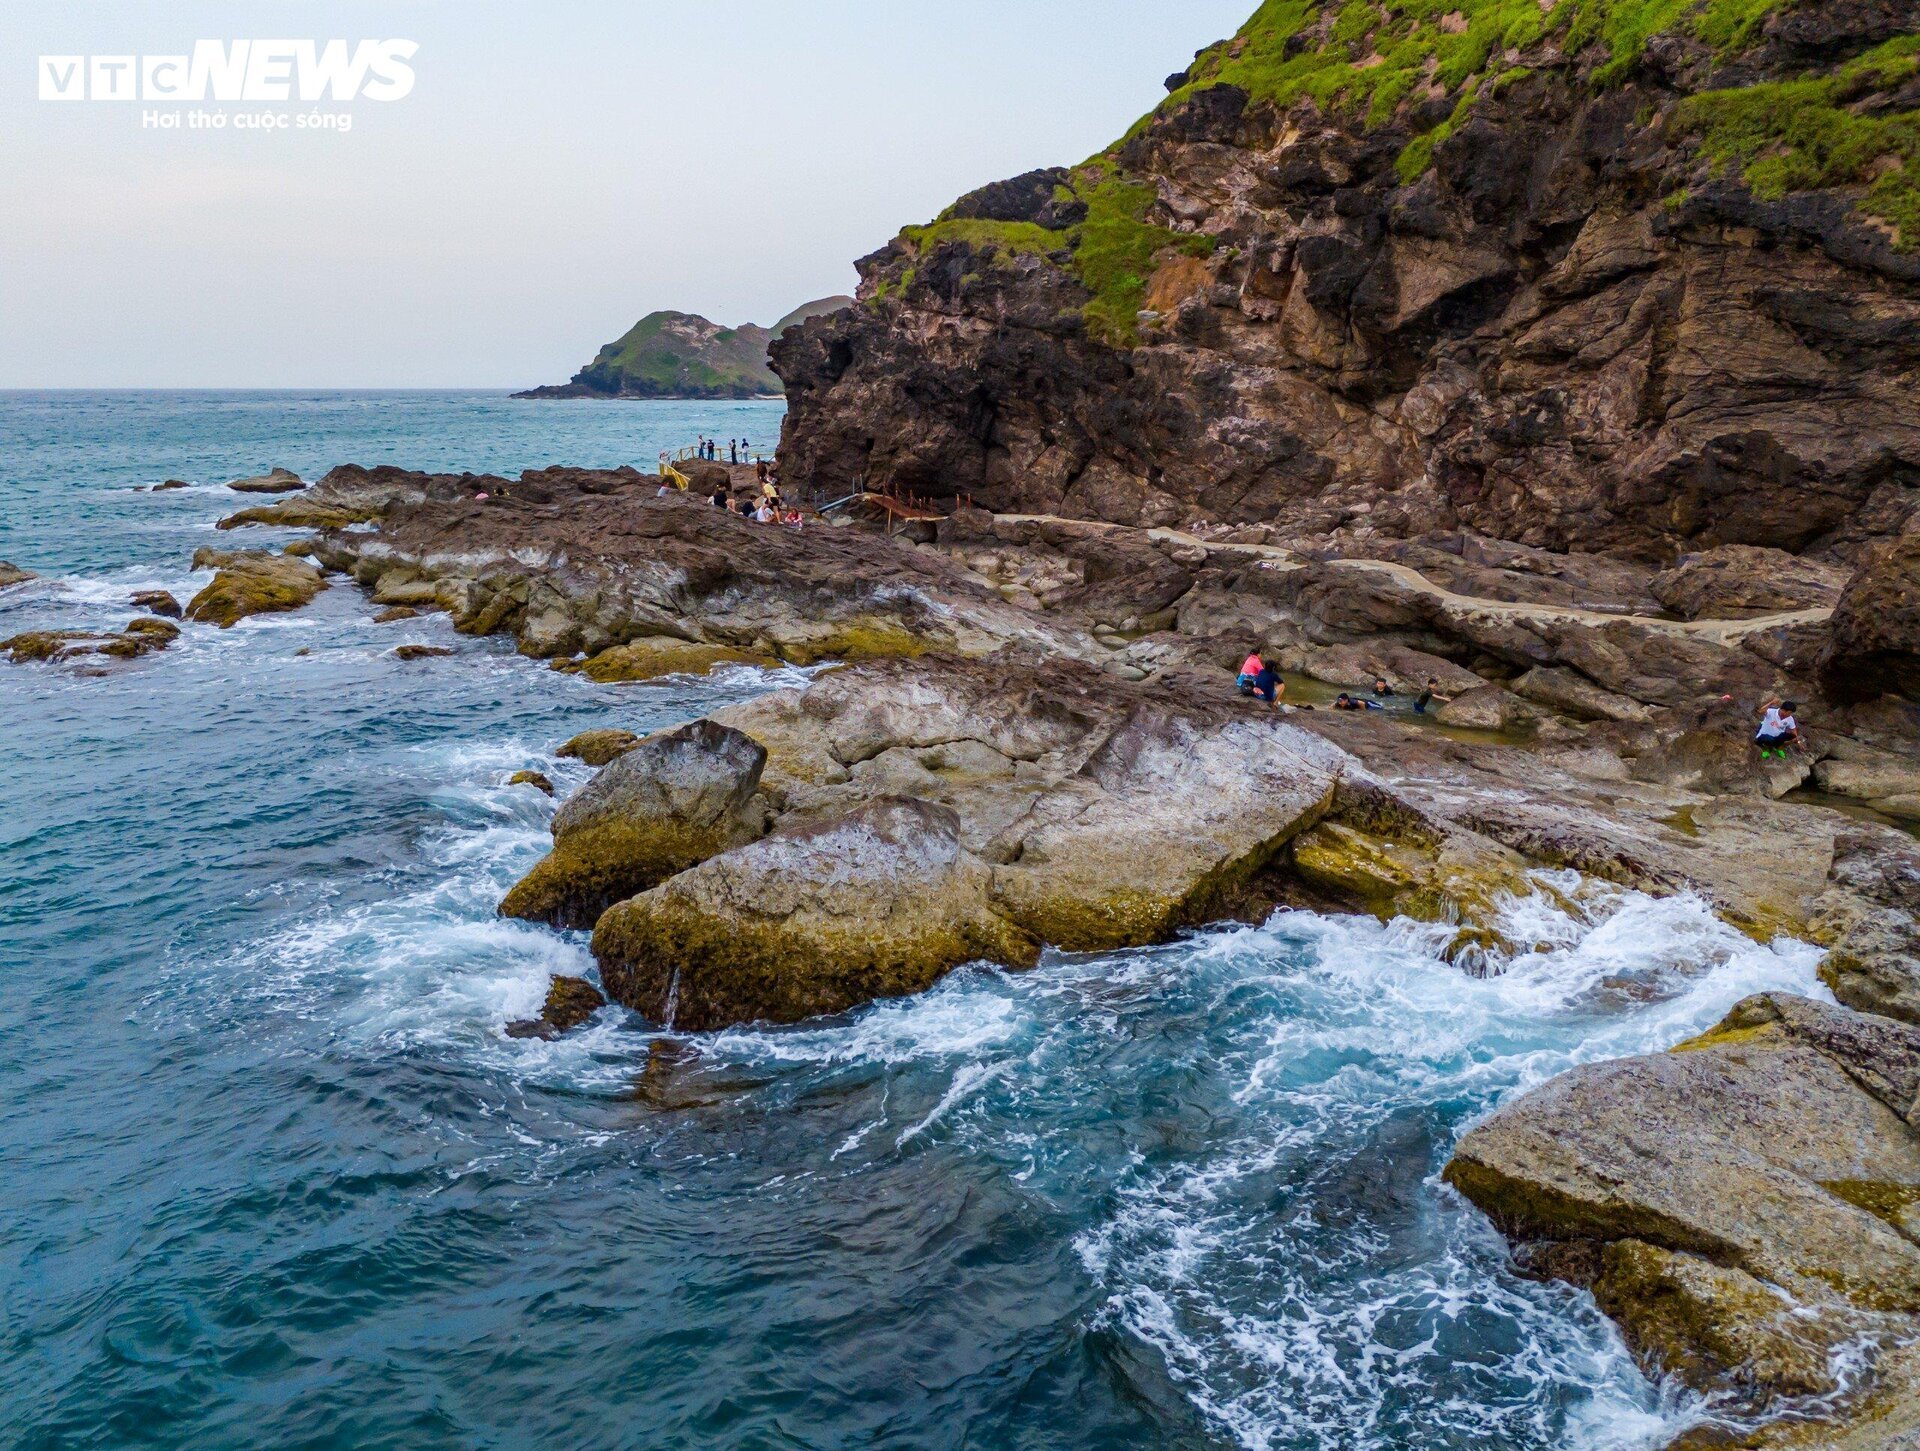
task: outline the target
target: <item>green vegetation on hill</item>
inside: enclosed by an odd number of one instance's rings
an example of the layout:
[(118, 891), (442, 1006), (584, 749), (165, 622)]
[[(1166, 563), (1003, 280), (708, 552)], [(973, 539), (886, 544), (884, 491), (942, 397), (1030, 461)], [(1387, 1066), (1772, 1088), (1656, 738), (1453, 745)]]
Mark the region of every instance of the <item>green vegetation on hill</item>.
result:
[(1885, 43), (1841, 68), (1836, 75), (1775, 82), (1704, 93), (1682, 103), (1680, 124), (1699, 133), (1704, 151), (1724, 167), (1738, 167), (1755, 194), (1772, 200), (1797, 191), (1870, 183), (1860, 209), (1894, 228), (1899, 246), (1920, 248), (1920, 112), (1909, 111), (1883, 115), (1860, 114), (1848, 108), (1864, 92), (1897, 86), (1920, 72), (1920, 36), (1907, 36)]
[(921, 254), (945, 242), (961, 242), (1004, 261), (1019, 255), (1069, 254), (1068, 268), (1093, 296), (1083, 311), (1091, 334), (1117, 347), (1132, 347), (1138, 340), (1138, 316), (1158, 255), (1169, 249), (1186, 255), (1206, 256), (1215, 246), (1211, 237), (1177, 232), (1145, 221), (1155, 193), (1151, 185), (1122, 178), (1106, 158), (1097, 158), (1076, 171), (1072, 188), (1062, 188), (1059, 200), (1083, 202), (1087, 215), (1075, 226), (1053, 230), (1033, 223), (944, 218), (929, 225), (905, 228), (901, 239)]
[[(1477, 103), (1526, 77), (1543, 44), (1580, 61), (1595, 86), (1618, 86), (1632, 75), (1654, 36), (1679, 32), (1726, 56), (1755, 43), (1768, 16), (1785, 5), (1819, 0), (1266, 0), (1236, 36), (1201, 53), (1179, 87), (1111, 149), (1077, 169), (1061, 200), (1085, 203), (1085, 220), (1066, 228), (952, 217), (904, 230), (900, 239), (918, 258), (943, 243), (965, 243), (994, 263), (1025, 255), (1057, 257), (1093, 296), (1084, 311), (1090, 334), (1121, 348), (1138, 342), (1137, 316), (1157, 260), (1169, 250), (1204, 257), (1213, 241), (1150, 223), (1153, 187), (1120, 171), (1120, 150), (1155, 120), (1209, 88), (1232, 84), (1255, 103), (1286, 109), (1303, 100), (1371, 127), (1397, 121), (1414, 132), (1397, 159), (1399, 178), (1411, 184), (1431, 166), (1435, 150), (1469, 119)], [(1797, 190), (1862, 186), (1861, 211), (1891, 226), (1898, 246), (1920, 247), (1920, 113), (1864, 114), (1849, 107), (1868, 91), (1892, 89), (1920, 69), (1920, 37), (1906, 36), (1825, 74), (1699, 94), (1679, 107), (1672, 124), (1723, 169), (1736, 168), (1758, 196), (1772, 200)], [(878, 300), (913, 284), (918, 261), (901, 278), (876, 289)]]

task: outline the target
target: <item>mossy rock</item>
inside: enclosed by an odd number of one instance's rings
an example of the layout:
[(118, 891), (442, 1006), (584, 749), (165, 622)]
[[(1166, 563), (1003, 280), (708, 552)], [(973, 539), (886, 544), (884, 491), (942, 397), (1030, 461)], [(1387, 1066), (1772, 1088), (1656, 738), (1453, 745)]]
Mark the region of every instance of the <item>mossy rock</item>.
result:
[(804, 635), (778, 639), (775, 643), (780, 657), (796, 665), (805, 666), (828, 662), (856, 663), (871, 660), (919, 658), (941, 647), (942, 643), (889, 618), (827, 625)]
[(990, 868), (960, 847), (956, 813), (926, 802), (887, 796), (830, 821), (797, 824), (711, 860), (605, 912), (594, 932), (593, 949), (611, 997), (657, 1020), (696, 1031), (752, 1022), (794, 1022), (924, 990), (957, 966), (981, 958), (1021, 968), (1038, 961), (1039, 942), (989, 909)]
[(610, 728), (584, 732), (572, 738), (559, 748), (557, 753), (561, 758), (577, 759), (591, 767), (603, 767), (638, 744), (640, 737), (624, 729)]
[(530, 786), (551, 797), (557, 793), (551, 780), (543, 773), (532, 770), (521, 770), (511, 776), (507, 784), (511, 786)]
[(391, 653), (394, 657), (404, 662), (410, 662), (426, 659), (452, 657), (455, 653), (451, 648), (412, 644), (407, 644), (396, 647)]
[(634, 743), (610, 761), (595, 779), (561, 808), (553, 820), (554, 849), (501, 902), (501, 914), (571, 928), (591, 927), (608, 908), (732, 847), (754, 840), (766, 830), (766, 813), (755, 797), (766, 762), (766, 750), (743, 734), (706, 719)]
[(1696, 1255), (1672, 1252), (1635, 1239), (1606, 1245), (1594, 1292), (1600, 1307), (1621, 1326), (1631, 1344), (1656, 1373), (1678, 1374), (1688, 1385), (1756, 1388), (1764, 1399), (1823, 1395), (1836, 1389), (1830, 1354), (1838, 1343), (1849, 1338), (1857, 1326), (1846, 1316), (1811, 1312), (1791, 1297), (1739, 1270), (1723, 1267)]
[(576, 672), (598, 683), (641, 683), (672, 675), (705, 675), (721, 663), (773, 664), (769, 656), (751, 654), (730, 647), (693, 642), (667, 637), (651, 637), (606, 649), (574, 668)]
[(259, 614), (291, 611), (308, 605), (328, 585), (318, 568), (287, 555), (261, 552), (226, 552), (204, 549), (194, 556), (194, 568), (216, 568), (214, 580), (193, 597), (186, 610), (186, 619), (230, 628), (242, 619)]
[(55, 661), (65, 656), (76, 642), (95, 640), (101, 638), (84, 632), (36, 631), (20, 634), (0, 642), (0, 652), (6, 652), (14, 664), (35, 663)]

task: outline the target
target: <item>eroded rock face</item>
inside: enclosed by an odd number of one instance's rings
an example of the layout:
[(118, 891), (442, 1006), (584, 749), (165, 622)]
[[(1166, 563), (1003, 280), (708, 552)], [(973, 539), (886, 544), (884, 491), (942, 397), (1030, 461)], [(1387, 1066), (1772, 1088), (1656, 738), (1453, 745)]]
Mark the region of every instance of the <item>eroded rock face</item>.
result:
[[(465, 634), (512, 633), (525, 655), (571, 662), (584, 655), (587, 674), (642, 679), (649, 670), (705, 668), (726, 659), (810, 663), (917, 655), (942, 650), (981, 655), (1020, 642), (1075, 653), (1095, 648), (1070, 628), (1033, 617), (941, 556), (856, 530), (758, 525), (690, 496), (657, 497), (651, 482), (633, 473), (556, 469), (506, 479), (337, 469), (295, 504), (336, 510), (329, 523), (379, 521), (371, 532), (329, 528), (313, 546), (315, 559), (367, 586), (379, 604), (439, 606)], [(289, 515), (259, 522), (301, 522)]]
[(1763, 1397), (1830, 1392), (1839, 1384), (1830, 1351), (1856, 1336), (1908, 1337), (1920, 1323), (1920, 1028), (1772, 993), (1742, 1002), (1717, 1029), (1668, 1053), (1576, 1068), (1501, 1109), (1462, 1139), (1445, 1176), (1523, 1246), (1545, 1247), (1543, 1266), (1585, 1265), (1597, 1296), (1642, 1351), (1699, 1385), (1756, 1390)]
[(1649, 583), (1653, 595), (1683, 619), (1734, 619), (1771, 613), (1833, 607), (1849, 575), (1845, 569), (1778, 550), (1739, 545), (1725, 545), (1684, 557)]
[(757, 838), (766, 830), (766, 807), (754, 798), (767, 757), (764, 748), (740, 733), (704, 720), (639, 741), (611, 761), (588, 785), (563, 805), (553, 821), (554, 849), (501, 903), (502, 914), (576, 928), (592, 927), (606, 909), (724, 851)]
[[(850, 478), (1009, 512), (1054, 513), (1151, 525), (1209, 520), (1278, 526), (1291, 534), (1396, 539), (1457, 528), (1547, 549), (1621, 553), (1657, 562), (1723, 545), (1848, 554), (1913, 518), (1920, 431), (1910, 392), (1920, 358), (1920, 266), (1843, 192), (1763, 200), (1703, 160), (1687, 97), (1726, 84), (1826, 74), (1904, 20), (1850, 0), (1876, 27), (1836, 26), (1829, 46), (1788, 41), (1787, 8), (1751, 34), (1732, 70), (1680, 24), (1618, 86), (1593, 81), (1599, 56), (1575, 53), (1557, 21), (1534, 46), (1488, 53), (1503, 82), (1438, 98), (1419, 82), (1385, 120), (1365, 106), (1266, 101), (1242, 83), (1196, 81), (1101, 157), (1050, 188), (1012, 181), (992, 190), (991, 218), (912, 229), (861, 262), (860, 306), (789, 333), (773, 350), (790, 401), (781, 451), (785, 478), (804, 489)], [(1129, 293), (1090, 273), (1063, 206), (1100, 206), (1109, 177), (1138, 188), (1142, 285)], [(1210, 52), (1196, 75), (1228, 72), (1250, 46), (1346, 65), (1348, 12), (1330, 4), (1301, 6)], [(1910, 108), (1890, 79), (1867, 106)], [(1431, 167), (1409, 166), (1409, 143), (1425, 132)]]
[(595, 930), (593, 948), (611, 994), (654, 1019), (697, 1030), (750, 1021), (791, 1022), (923, 990), (957, 965), (982, 958), (1024, 967), (1038, 958), (1039, 943), (990, 909), (991, 868), (961, 845), (958, 817), (949, 807), (883, 796), (828, 821), (798, 821), (751, 845), (726, 853), (606, 912)]
[(306, 561), (283, 554), (250, 551), (230, 552), (204, 548), (196, 552), (193, 562), (194, 569), (215, 568), (215, 578), (194, 596), (187, 606), (186, 619), (230, 628), (242, 619), (256, 614), (292, 611), (310, 603), (327, 585), (320, 571)]

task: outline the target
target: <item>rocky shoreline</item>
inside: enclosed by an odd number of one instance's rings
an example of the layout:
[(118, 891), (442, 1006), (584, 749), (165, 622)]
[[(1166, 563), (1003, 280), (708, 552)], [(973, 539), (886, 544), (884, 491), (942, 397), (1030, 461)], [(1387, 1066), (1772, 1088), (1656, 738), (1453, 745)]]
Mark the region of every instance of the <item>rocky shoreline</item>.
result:
[[(1881, 550), (1855, 570), (1783, 566), (1753, 549), (1706, 550), (1662, 568), (1609, 557), (1550, 553), (1457, 531), (1345, 550), (1264, 527), (1167, 529), (962, 510), (898, 539), (856, 528), (755, 526), (629, 471), (544, 470), (513, 480), (343, 467), (300, 496), (238, 514), (229, 525), (322, 526), (292, 550), (393, 608), (444, 611), (461, 632), (511, 634), (521, 652), (603, 680), (639, 680), (736, 661), (832, 666), (805, 684), (644, 739), (610, 727), (568, 746), (601, 770), (555, 814), (553, 851), (502, 903), (503, 913), (590, 932), (603, 988), (612, 1001), (681, 1030), (791, 1022), (921, 990), (966, 961), (1029, 967), (1044, 950), (1088, 951), (1164, 942), (1185, 928), (1297, 906), (1448, 923), (1457, 971), (1497, 972), (1532, 944), (1508, 940), (1504, 904), (1586, 879), (1661, 894), (1691, 890), (1752, 937), (1796, 936), (1827, 948), (1822, 974), (1841, 1007), (1775, 996), (1743, 1003), (1721, 1028), (1672, 1053), (1578, 1070), (1511, 1104), (1464, 1138), (1447, 1177), (1513, 1237), (1526, 1267), (1590, 1287), (1650, 1367), (1733, 1399), (1747, 1430), (1692, 1433), (1687, 1446), (1895, 1445), (1906, 1432), (1920, 1286), (1920, 841), (1920, 713), (1904, 694), (1919, 643), (1887, 598), (1911, 551)], [(1754, 704), (1771, 693), (1798, 694), (1813, 744), (1804, 756), (1761, 762), (1751, 745)], [(1282, 713), (1236, 695), (1231, 672), (1256, 643), (1288, 669), (1296, 708)], [(592, 987), (558, 982), (551, 1012), (512, 1031), (556, 1034), (593, 1011)], [(1383, 678), (1389, 710), (1348, 715), (1323, 708), (1334, 689), (1369, 691)], [(1430, 717), (1403, 708), (1430, 678), (1451, 701)]]
[[(553, 818), (554, 850), (500, 905), (505, 914), (590, 933), (601, 986), (558, 980), (543, 1017), (510, 1026), (516, 1036), (554, 1036), (611, 1001), (682, 1031), (797, 1021), (923, 990), (960, 965), (1158, 944), (1191, 927), (1299, 907), (1446, 923), (1455, 971), (1495, 974), (1533, 947), (1511, 938), (1509, 903), (1539, 893), (1574, 903), (1588, 882), (1699, 896), (1746, 934), (1816, 942), (1837, 1007), (1775, 996), (1742, 1004), (1721, 1028), (1672, 1053), (1578, 1070), (1510, 1104), (1464, 1138), (1447, 1177), (1515, 1239), (1523, 1265), (1590, 1287), (1650, 1366), (1738, 1400), (1748, 1430), (1688, 1446), (1899, 1445), (1920, 1325), (1920, 967), (1920, 714), (1913, 702), (1912, 542), (1872, 552), (1856, 570), (1781, 566), (1753, 549), (1710, 549), (1660, 568), (1612, 557), (1552, 553), (1459, 532), (1346, 548), (1261, 527), (1158, 528), (960, 509), (895, 538), (858, 527), (757, 525), (633, 471), (543, 470), (513, 479), (347, 467), (221, 525), (318, 530), (275, 550), (201, 551), (214, 580), (185, 607), (158, 597), (126, 641), (7, 641), (15, 659), (143, 653), (188, 628), (304, 606), (337, 575), (361, 585), (385, 620), (441, 610), (462, 633), (511, 635), (522, 653), (600, 681), (639, 682), (735, 662), (825, 667), (808, 682), (643, 739), (609, 724), (566, 748), (600, 770)], [(1751, 745), (1754, 705), (1772, 694), (1798, 695), (1811, 742), (1805, 754), (1763, 762)], [(1289, 710), (1240, 697), (1231, 674), (1252, 645), (1289, 672)], [(1324, 708), (1335, 689), (1372, 695), (1388, 708), (1352, 714)], [(1445, 701), (1419, 716), (1408, 699), (1431, 682)]]

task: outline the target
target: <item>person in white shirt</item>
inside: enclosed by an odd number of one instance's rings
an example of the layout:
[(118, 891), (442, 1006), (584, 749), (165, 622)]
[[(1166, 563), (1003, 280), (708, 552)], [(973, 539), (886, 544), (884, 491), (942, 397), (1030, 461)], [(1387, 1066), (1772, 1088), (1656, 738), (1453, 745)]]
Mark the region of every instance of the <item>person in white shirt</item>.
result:
[(1793, 701), (1780, 701), (1777, 697), (1769, 700), (1762, 708), (1762, 720), (1755, 739), (1763, 759), (1786, 757), (1789, 744), (1796, 749), (1804, 749), (1795, 714), (1797, 703)]

